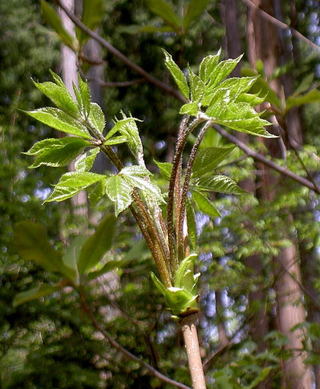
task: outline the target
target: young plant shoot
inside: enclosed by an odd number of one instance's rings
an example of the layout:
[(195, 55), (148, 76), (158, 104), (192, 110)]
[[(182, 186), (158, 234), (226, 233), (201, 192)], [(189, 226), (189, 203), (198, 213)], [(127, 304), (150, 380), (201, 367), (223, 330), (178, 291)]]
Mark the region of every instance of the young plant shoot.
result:
[[(33, 168), (45, 165), (52, 167), (66, 166), (74, 161), (74, 171), (63, 174), (45, 202), (63, 201), (90, 187), (96, 198), (107, 196), (114, 204), (114, 215), (105, 216), (94, 234), (86, 239), (76, 238), (64, 254), (54, 251), (46, 239), (45, 232), (37, 223), (26, 228), (21, 222), (17, 229), (17, 246), (23, 256), (36, 262), (49, 271), (59, 272), (64, 280), (56, 286), (49, 285), (17, 295), (15, 302), (17, 304), (55, 292), (58, 288), (68, 284), (81, 291), (82, 283), (118, 266), (113, 260), (98, 272), (94, 269), (105, 253), (111, 249), (116, 219), (120, 213), (130, 210), (138, 225), (154, 260), (158, 275), (151, 274), (152, 282), (164, 297), (168, 310), (180, 321), (186, 346), (193, 387), (199, 389), (206, 387), (196, 330), (197, 313), (199, 309), (197, 283), (200, 273), (195, 274), (195, 263), (199, 253), (196, 240), (195, 210), (216, 218), (220, 213), (208, 196), (212, 192), (231, 194), (242, 194), (241, 190), (231, 178), (219, 173), (219, 167), (233, 152), (235, 146), (227, 145), (199, 149), (203, 136), (217, 124), (229, 129), (261, 137), (274, 137), (264, 129), (269, 123), (253, 107), (263, 102), (263, 98), (249, 92), (257, 77), (227, 78), (237, 65), (242, 57), (220, 61), (220, 52), (202, 59), (197, 75), (190, 68), (184, 73), (176, 64), (169, 53), (164, 51), (165, 64), (186, 101), (180, 110), (182, 118), (178, 131), (173, 163), (158, 163), (159, 168), (168, 181), (168, 192), (166, 197), (154, 182), (152, 173), (146, 168), (143, 148), (138, 129), (138, 119), (122, 113), (120, 118), (115, 119), (112, 129), (105, 133), (105, 117), (100, 107), (91, 101), (88, 84), (79, 78), (79, 87), (74, 87), (75, 100), (70, 94), (59, 76), (52, 73), (53, 82), (35, 83), (36, 87), (51, 100), (54, 106), (27, 112), (31, 117), (70, 136), (42, 140), (35, 144), (26, 154), (34, 157)], [(90, 172), (96, 157), (100, 151), (106, 154), (116, 169), (116, 173), (99, 174)], [(131, 154), (131, 165), (126, 167), (115, 150), (114, 145), (127, 148)], [(41, 234), (44, 246), (32, 251), (32, 242), (37, 240)], [(191, 134), (194, 142), (190, 152), (185, 153), (185, 147)], [(28, 229), (29, 237), (25, 236)]]

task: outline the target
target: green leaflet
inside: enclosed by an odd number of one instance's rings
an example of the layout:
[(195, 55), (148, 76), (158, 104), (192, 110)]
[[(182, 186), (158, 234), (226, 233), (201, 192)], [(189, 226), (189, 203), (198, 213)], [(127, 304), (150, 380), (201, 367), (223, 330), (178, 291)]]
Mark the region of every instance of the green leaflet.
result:
[(202, 193), (198, 192), (200, 191), (193, 190), (192, 193), (192, 198), (196, 205), (199, 210), (203, 213), (213, 218), (219, 217), (221, 216), (219, 212), (213, 204), (208, 200), (207, 196)]
[(204, 58), (203, 59), (200, 64), (199, 69), (199, 75), (202, 80), (206, 83), (208, 83), (215, 68), (219, 61), (221, 53), (221, 49), (214, 55), (210, 55)]
[(127, 117), (123, 114), (123, 119), (116, 121), (114, 127), (108, 132), (106, 136), (106, 140), (108, 140), (114, 135), (118, 132), (126, 138), (129, 148), (133, 155), (135, 156), (139, 163), (143, 161), (143, 148), (139, 134), (138, 128), (136, 124), (137, 119), (132, 117)]
[(183, 104), (185, 105), (181, 106), (179, 113), (183, 115), (186, 114), (192, 116), (196, 116), (198, 113), (200, 109), (199, 103), (195, 102), (190, 102), (192, 103)]
[(54, 8), (45, 1), (41, 0), (41, 11), (43, 16), (47, 23), (51, 25), (51, 26), (60, 38), (65, 45), (69, 46), (72, 50), (77, 50), (78, 44), (77, 40), (69, 34), (62, 24), (60, 16), (57, 13)]
[(189, 68), (188, 74), (189, 78), (189, 82), (191, 95), (191, 100), (194, 101), (200, 101), (200, 100), (203, 96), (206, 90), (206, 87), (204, 82), (200, 77), (193, 73), (191, 69)]
[(122, 169), (119, 173), (132, 188), (137, 188), (141, 190), (145, 195), (150, 197), (158, 202), (163, 202), (162, 194), (159, 188), (155, 185), (151, 183), (150, 179), (145, 179), (152, 174), (145, 168), (141, 166), (134, 166), (126, 167)]
[(44, 165), (55, 167), (65, 166), (69, 164), (85, 147), (90, 145), (90, 143), (83, 139), (72, 137), (65, 137), (61, 138), (51, 138), (40, 141), (34, 144), (29, 151), (24, 154), (36, 157), (30, 168), (35, 168)]
[(72, 280), (75, 284), (75, 285), (79, 285), (80, 283), (80, 277), (77, 263), (78, 261), (79, 254), (82, 246), (86, 238), (82, 236), (78, 236), (73, 239), (69, 245), (65, 250), (62, 260), (66, 267), (70, 268), (73, 272), (74, 276)]
[(78, 107), (76, 103), (71, 96), (67, 89), (65, 85), (58, 85), (52, 82), (46, 82), (40, 83), (34, 82), (34, 85), (56, 105), (57, 107), (73, 116), (77, 116), (78, 112)]
[(69, 198), (73, 196), (82, 190), (93, 184), (97, 182), (105, 179), (104, 175), (88, 172), (70, 172), (63, 175), (55, 186), (53, 191), (50, 195), (45, 201), (46, 202), (58, 201), (59, 202)]
[(159, 169), (161, 174), (165, 177), (165, 178), (170, 179), (171, 174), (172, 170), (172, 163), (166, 162), (161, 162), (154, 160), (154, 161)]
[(234, 180), (227, 176), (221, 175), (213, 175), (209, 175), (203, 176), (195, 182), (195, 188), (200, 191), (209, 191), (222, 193), (233, 194), (238, 194), (238, 195), (246, 193), (238, 186)]
[(168, 2), (164, 0), (146, 0), (148, 6), (150, 10), (161, 18), (175, 29), (176, 31), (180, 29), (182, 22), (180, 18), (175, 12), (171, 4)]
[(81, 155), (76, 161), (74, 165), (77, 172), (83, 172), (90, 171), (99, 152), (100, 152), (100, 147), (96, 147), (92, 149)]
[(31, 289), (17, 294), (14, 298), (13, 303), (13, 307), (16, 307), (27, 302), (32, 301), (36, 299), (50, 295), (60, 289), (60, 286), (42, 285), (39, 286)]
[(25, 112), (30, 116), (43, 123), (57, 130), (73, 135), (89, 139), (91, 138), (85, 127), (66, 113), (59, 109), (47, 107), (48, 108), (41, 108), (37, 110)]
[(89, 116), (88, 118), (90, 123), (95, 129), (101, 133), (102, 133), (106, 125), (104, 113), (99, 105), (95, 103), (90, 103), (90, 111)]
[(94, 268), (103, 257), (106, 252), (111, 248), (115, 231), (116, 219), (113, 215), (106, 215), (99, 224), (96, 229), (93, 235), (87, 238), (84, 243), (79, 254), (78, 261), (78, 265), (79, 273), (81, 274), (89, 272), (93, 268)]
[(176, 272), (173, 287), (165, 287), (163, 283), (151, 272), (151, 277), (155, 285), (164, 297), (167, 305), (174, 315), (182, 316), (187, 313), (199, 311), (197, 300), (198, 296), (196, 291), (196, 287), (199, 276), (199, 274), (194, 275), (194, 261), (197, 256), (196, 254), (192, 254), (181, 262)]
[(85, 116), (83, 117), (88, 117), (90, 113), (91, 105), (90, 101), (91, 99), (89, 87), (87, 83), (79, 76), (78, 79), (78, 85), (80, 86), (76, 87), (77, 86), (73, 85), (74, 92), (77, 100), (79, 111)]
[(199, 150), (194, 162), (193, 167), (193, 177), (198, 177), (205, 174), (211, 172), (218, 167), (220, 163), (224, 161), (233, 151), (236, 147), (232, 145), (231, 146), (219, 147), (212, 147), (204, 148)]
[(59, 271), (61, 263), (61, 255), (49, 243), (47, 235), (46, 228), (41, 224), (29, 221), (16, 223), (14, 230), (14, 236), (13, 243), (20, 256), (26, 260), (34, 262), (41, 266), (48, 271)]
[(208, 78), (208, 86), (210, 89), (215, 87), (216, 86), (229, 75), (233, 71), (240, 61), (243, 55), (242, 55), (234, 59), (229, 59), (219, 62), (216, 66), (211, 68), (211, 73)]
[(286, 112), (293, 108), (293, 107), (297, 107), (306, 104), (320, 101), (320, 90), (316, 89), (312, 89), (312, 90), (302, 95), (295, 95), (289, 96), (287, 100), (286, 101)]
[(131, 205), (132, 201), (132, 192), (133, 188), (124, 178), (119, 175), (115, 175), (107, 178), (105, 187), (106, 193), (110, 199), (110, 200), (114, 202), (115, 208), (115, 215), (117, 216)]
[(118, 136), (116, 137), (112, 137), (112, 138), (105, 141), (104, 144), (107, 145), (114, 145), (121, 144), (127, 142), (127, 137), (123, 136)]
[(193, 22), (198, 18), (200, 17), (200, 16), (205, 10), (210, 1), (211, 0), (190, 0), (188, 4), (186, 10), (185, 15), (183, 19), (183, 25), (186, 30), (187, 30), (192, 23)]
[(167, 51), (163, 50), (165, 57), (165, 65), (170, 72), (182, 94), (188, 99), (189, 97), (189, 89), (187, 81), (182, 71), (181, 70), (173, 60), (172, 57)]

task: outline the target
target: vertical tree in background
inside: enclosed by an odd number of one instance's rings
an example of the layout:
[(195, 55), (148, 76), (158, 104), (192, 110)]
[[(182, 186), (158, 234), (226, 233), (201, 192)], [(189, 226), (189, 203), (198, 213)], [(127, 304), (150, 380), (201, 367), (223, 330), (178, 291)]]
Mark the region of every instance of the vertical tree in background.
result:
[[(285, 248), (274, 258), (275, 280), (275, 288), (277, 303), (277, 327), (288, 339), (287, 348), (292, 351), (292, 357), (284, 362), (284, 373), (283, 388), (311, 388), (312, 380), (310, 367), (304, 363), (306, 354), (299, 350), (303, 349), (304, 341), (304, 332), (300, 329), (293, 330), (294, 327), (304, 322), (306, 318), (306, 314), (303, 302), (304, 298), (300, 285), (301, 275), (297, 242), (293, 232), (279, 231), (279, 233), (291, 241), (291, 245)], [(255, 67), (259, 59), (263, 62), (266, 77), (270, 79), (270, 86), (283, 101), (283, 86), (278, 79), (271, 80), (273, 73), (279, 65), (280, 46), (279, 33), (276, 26), (262, 18), (258, 9), (249, 8), (248, 13), (248, 26), (247, 30), (248, 44), (248, 54), (251, 65)], [(270, 169), (263, 166), (259, 166), (263, 173), (260, 183), (259, 196), (266, 206), (277, 196), (277, 188), (279, 180)], [(273, 116), (274, 131), (281, 136), (277, 139), (264, 142), (273, 157), (285, 157), (285, 147), (290, 146), (284, 143), (277, 119)], [(255, 0), (253, 3), (271, 15), (274, 15), (274, 8), (272, 0)], [(290, 128), (291, 120), (287, 129), (287, 136), (291, 138), (293, 130), (295, 140), (301, 139), (298, 127)], [(287, 218), (288, 225), (292, 225), (292, 216), (288, 211)]]

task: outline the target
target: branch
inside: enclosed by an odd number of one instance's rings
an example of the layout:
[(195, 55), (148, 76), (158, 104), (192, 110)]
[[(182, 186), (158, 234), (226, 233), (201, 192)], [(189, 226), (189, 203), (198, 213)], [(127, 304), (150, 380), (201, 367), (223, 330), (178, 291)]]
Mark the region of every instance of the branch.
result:
[(160, 372), (152, 366), (135, 355), (125, 348), (113, 338), (109, 334), (97, 321), (87, 301), (83, 291), (79, 291), (81, 301), (81, 305), (84, 311), (87, 315), (91, 321), (95, 329), (98, 330), (111, 345), (129, 359), (139, 363), (142, 367), (146, 368), (149, 373), (150, 374), (156, 377), (162, 381), (172, 385), (178, 388), (185, 389), (192, 389), (185, 385), (166, 376)]
[(166, 84), (154, 77), (143, 69), (143, 68), (133, 62), (120, 51), (94, 31), (91, 30), (84, 24), (71, 12), (62, 4), (60, 0), (56, 0), (56, 2), (59, 6), (73, 22), (74, 24), (87, 34), (93, 39), (95, 40), (129, 67), (137, 73), (141, 75), (144, 79), (153, 84), (167, 93), (182, 101), (185, 101), (183, 96), (175, 89)]
[(242, 0), (243, 3), (250, 8), (257, 10), (261, 17), (280, 28), (281, 29), (289, 29), (292, 33), (294, 35), (299, 39), (303, 40), (306, 43), (313, 48), (319, 51), (320, 50), (320, 46), (319, 46), (306, 37), (294, 28), (279, 20), (274, 17), (257, 6), (250, 0)]
[(142, 83), (145, 81), (144, 78), (141, 78), (128, 81), (112, 82), (107, 82), (100, 79), (93, 78), (89, 78), (86, 80), (90, 81), (94, 81), (96, 82), (103, 87), (126, 87)]
[(249, 156), (278, 172), (283, 175), (288, 177), (302, 185), (312, 190), (318, 194), (320, 194), (320, 190), (310, 181), (305, 178), (298, 175), (293, 172), (292, 171), (281, 166), (268, 159), (261, 154), (255, 151), (250, 148), (244, 143), (237, 138), (226, 131), (220, 126), (215, 124), (214, 127), (218, 133), (236, 145), (242, 150)]

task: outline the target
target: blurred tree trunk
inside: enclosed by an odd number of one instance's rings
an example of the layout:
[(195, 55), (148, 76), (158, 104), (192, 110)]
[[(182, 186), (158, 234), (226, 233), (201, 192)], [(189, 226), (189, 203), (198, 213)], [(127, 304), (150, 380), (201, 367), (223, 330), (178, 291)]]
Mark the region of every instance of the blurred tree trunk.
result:
[[(266, 303), (267, 299), (266, 290), (263, 286), (263, 259), (258, 255), (252, 255), (247, 257), (245, 262), (249, 273), (250, 279), (254, 280), (254, 287), (248, 294), (248, 306), (247, 313), (251, 318), (249, 325), (249, 332), (252, 339), (256, 344), (258, 352), (263, 352), (267, 349), (264, 339), (268, 333), (269, 327), (269, 322), (268, 313), (266, 309)], [(226, 30), (225, 40), (226, 50), (228, 58), (235, 58), (242, 54), (242, 50), (241, 35), (239, 25), (239, 14), (236, 0), (225, 0), (221, 6), (222, 18), (224, 22)], [(248, 192), (255, 194), (256, 189), (255, 180), (255, 176), (242, 181), (239, 185)], [(258, 384), (257, 389), (271, 389), (271, 384), (266, 381)], [(236, 135), (243, 143), (248, 143), (248, 137), (246, 134), (237, 132)], [(231, 76), (240, 77), (239, 66), (233, 72)], [(250, 229), (250, 223), (247, 223), (247, 228)]]
[[(74, 95), (73, 88), (73, 84), (78, 85), (78, 78), (77, 55), (68, 47), (62, 44), (61, 51), (61, 71), (63, 80), (71, 94)], [(73, 212), (77, 219), (80, 219), (76, 223), (80, 222), (80, 225), (87, 229), (88, 211), (87, 197), (85, 191), (80, 191), (77, 195), (73, 196), (71, 200)], [(71, 35), (75, 34), (73, 22), (69, 19), (67, 15), (61, 10), (60, 14), (62, 22), (65, 28)], [(74, 13), (75, 7), (75, 0), (61, 0), (61, 3), (70, 10)], [(73, 166), (72, 163), (69, 167), (69, 170), (73, 170)]]
[[(285, 231), (279, 231), (280, 236), (291, 240), (291, 245), (281, 250), (275, 261), (276, 275), (275, 290), (277, 298), (277, 314), (278, 328), (288, 339), (287, 348), (292, 350), (292, 357), (284, 362), (283, 382), (282, 387), (288, 389), (308, 389), (312, 387), (312, 378), (310, 368), (304, 364), (305, 353), (298, 351), (303, 348), (304, 335), (302, 330), (291, 331), (293, 327), (305, 321), (306, 315), (303, 303), (303, 294), (296, 280), (299, 282), (301, 278), (296, 241)], [(259, 16), (259, 11), (249, 8), (248, 13), (247, 35), (248, 43), (248, 54), (251, 65), (255, 66), (257, 59), (262, 60), (266, 77), (270, 77), (279, 64), (280, 48), (280, 41), (277, 28)], [(277, 195), (277, 188), (280, 180), (267, 167), (261, 167), (263, 173), (260, 184), (260, 199), (266, 203), (273, 200)], [(264, 142), (271, 155), (277, 157), (284, 156), (284, 142), (279, 138), (275, 140), (268, 140)], [(270, 0), (253, 0), (254, 4), (274, 16), (274, 2)], [(283, 95), (283, 86), (278, 79), (273, 79), (269, 83), (281, 99)], [(292, 225), (292, 218), (290, 214), (287, 219), (288, 225)], [(277, 124), (277, 120), (273, 118), (272, 122)], [(294, 131), (302, 131), (295, 127)]]

